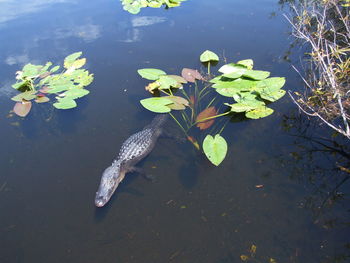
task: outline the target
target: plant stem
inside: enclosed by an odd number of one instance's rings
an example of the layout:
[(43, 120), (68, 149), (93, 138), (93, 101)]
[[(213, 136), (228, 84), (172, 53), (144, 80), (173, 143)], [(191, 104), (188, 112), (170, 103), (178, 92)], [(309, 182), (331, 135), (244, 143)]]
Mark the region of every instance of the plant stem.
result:
[(208, 74), (210, 77), (210, 60), (208, 63)]
[(195, 124), (205, 121), (216, 118), (227, 115), (232, 112), (229, 111), (227, 112), (213, 116), (209, 117), (199, 120), (194, 123)]
[(187, 132), (180, 123), (174, 116), (172, 116), (174, 115), (169, 112), (170, 115), (179, 126), (183, 131), (184, 132), (186, 136), (188, 136)]
[(168, 95), (169, 96), (173, 94), (170, 94), (165, 91), (160, 89), (160, 91)]
[(220, 130), (218, 134), (221, 134), (225, 128), (229, 121), (229, 118)]

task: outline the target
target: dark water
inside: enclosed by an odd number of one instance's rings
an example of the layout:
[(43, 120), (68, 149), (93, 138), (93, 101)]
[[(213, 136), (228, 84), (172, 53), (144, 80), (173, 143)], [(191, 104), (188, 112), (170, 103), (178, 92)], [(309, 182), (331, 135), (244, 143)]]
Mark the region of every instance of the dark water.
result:
[[(272, 105), (276, 113), (265, 119), (230, 123), (223, 133), (229, 144), (228, 156), (219, 168), (213, 168), (189, 143), (181, 144), (171, 139), (160, 139), (152, 154), (141, 164), (146, 171), (156, 177), (156, 182), (150, 182), (135, 174), (129, 175), (107, 207), (96, 210), (93, 200), (102, 172), (111, 162), (123, 141), (131, 134), (150, 122), (153, 115), (144, 111), (137, 101), (147, 96), (143, 87), (147, 83), (136, 74), (137, 68), (156, 67), (177, 75), (183, 67), (199, 68), (198, 55), (207, 48), (232, 61), (253, 57), (256, 68), (271, 71), (273, 76), (285, 76), (287, 80), (286, 89), (295, 90), (303, 85), (284, 57), (292, 40), (289, 36), (290, 29), (282, 15), (283, 11), (277, 1), (270, 0), (248, 1), (242, 0), (200, 1), (190, 0), (173, 9), (144, 9), (136, 16), (123, 11), (119, 0), (73, 1), (58, 0), (44, 1), (38, 0), (16, 1), (0, 0), (0, 133), (1, 137), (0, 160), (0, 263), (29, 262), (213, 262), (218, 263), (241, 262), (240, 255), (247, 254), (252, 244), (257, 245), (256, 262), (269, 262), (270, 257), (279, 262), (349, 262), (349, 188), (347, 172), (340, 172), (339, 167), (348, 167), (349, 156), (342, 140), (328, 141), (328, 130), (313, 124), (299, 114), (287, 96)], [(67, 111), (50, 110), (49, 105), (37, 105), (25, 119), (7, 116), (14, 103), (9, 99), (15, 93), (10, 86), (14, 81), (14, 73), (27, 63), (61, 62), (65, 56), (76, 51), (83, 51), (88, 61), (87, 68), (95, 74), (95, 81), (89, 87), (91, 94), (78, 102), (78, 108)], [(300, 55), (297, 48), (290, 57), (295, 60)], [(170, 130), (176, 131), (177, 127), (169, 124)]]

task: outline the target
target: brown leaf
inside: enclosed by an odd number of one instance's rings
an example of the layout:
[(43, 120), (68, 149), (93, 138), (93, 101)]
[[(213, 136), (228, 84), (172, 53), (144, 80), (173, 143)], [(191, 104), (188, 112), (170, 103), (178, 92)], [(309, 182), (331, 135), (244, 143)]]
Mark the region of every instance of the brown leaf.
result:
[(13, 109), (14, 113), (21, 117), (24, 117), (30, 112), (32, 104), (30, 101), (25, 101), (21, 102), (17, 102), (14, 107)]
[[(215, 107), (214, 106), (210, 106), (212, 107), (207, 108), (197, 115), (196, 122), (197, 122), (204, 119), (214, 116), (217, 114), (217, 111)], [(212, 126), (215, 121), (215, 119), (212, 119), (208, 120), (200, 122), (196, 125), (200, 130), (204, 130), (207, 129)]]
[(190, 104), (192, 107), (195, 103), (195, 98), (192, 94), (190, 97)]
[(178, 83), (182, 83), (183, 84), (187, 83), (186, 79), (183, 78), (183, 77), (176, 75), (167, 75), (167, 76), (172, 78), (175, 79)]
[(35, 100), (35, 102), (40, 103), (44, 103), (49, 101), (50, 99), (48, 97), (44, 96), (38, 96)]
[(200, 73), (196, 70), (187, 68), (183, 68), (182, 72), (181, 74), (184, 79), (190, 82), (195, 82), (195, 79), (202, 80), (203, 78)]
[(190, 136), (187, 137), (187, 138), (194, 146), (197, 150), (200, 150), (200, 147), (197, 141), (194, 137)]

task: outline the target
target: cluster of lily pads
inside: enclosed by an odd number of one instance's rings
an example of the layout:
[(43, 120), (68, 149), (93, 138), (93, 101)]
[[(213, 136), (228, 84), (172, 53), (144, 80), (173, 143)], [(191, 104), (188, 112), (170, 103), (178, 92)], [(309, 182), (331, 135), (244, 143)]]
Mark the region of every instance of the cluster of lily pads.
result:
[[(213, 79), (210, 70), (211, 64), (219, 62), (219, 58), (214, 52), (207, 50), (201, 54), (200, 61), (206, 65), (208, 69), (208, 73), (203, 77), (197, 70), (185, 68), (182, 71), (181, 76), (175, 75), (168, 75), (163, 70), (151, 68), (138, 69), (139, 75), (144, 78), (153, 81), (144, 88), (154, 96), (140, 101), (143, 107), (153, 112), (160, 113), (169, 113), (186, 135), (189, 141), (199, 150), (200, 148), (198, 141), (192, 136), (189, 135), (190, 130), (196, 126), (202, 131), (206, 130), (213, 125), (216, 118), (228, 115), (240, 114), (244, 113), (246, 118), (255, 119), (266, 117), (273, 113), (273, 109), (266, 106), (270, 103), (276, 101), (285, 95), (286, 91), (282, 89), (285, 83), (285, 78), (279, 77), (273, 77), (269, 78), (270, 72), (253, 69), (253, 60), (249, 59), (223, 65), (218, 70), (221, 74)], [(220, 135), (226, 125), (225, 123), (214, 136), (207, 134), (203, 141), (202, 146), (203, 151), (207, 157), (214, 165), (218, 166), (225, 158), (227, 151), (227, 145), (226, 140)], [(221, 94), (225, 99), (229, 98), (234, 101), (223, 102), (222, 104), (228, 106), (223, 113), (219, 113), (218, 107), (212, 106), (217, 102), (216, 95)], [(180, 111), (180, 116), (176, 117), (171, 111)], [(184, 96), (174, 96), (175, 92), (179, 92)], [(190, 84), (187, 83), (194, 83), (194, 87)]]
[(89, 91), (83, 88), (90, 84), (93, 80), (93, 74), (90, 74), (88, 70), (82, 68), (86, 62), (86, 58), (80, 58), (83, 52), (76, 52), (66, 57), (64, 60), (63, 70), (60, 70), (60, 66), (52, 66), (52, 62), (48, 62), (44, 65), (40, 65), (26, 64), (21, 71), (16, 71), (16, 76), (17, 82), (11, 86), (20, 92), (22, 92), (12, 98), (16, 103), (13, 110), (17, 115), (24, 117), (28, 114), (32, 106), (32, 101), (39, 103), (45, 103), (50, 101), (50, 97), (54, 97), (56, 100), (53, 106), (58, 109), (70, 109), (76, 107), (77, 105), (75, 100), (89, 94)]
[(141, 8), (147, 7), (158, 8), (159, 8), (164, 5), (168, 8), (179, 6), (184, 0), (121, 0), (123, 7), (123, 9), (127, 11), (132, 14), (136, 14), (140, 12)]

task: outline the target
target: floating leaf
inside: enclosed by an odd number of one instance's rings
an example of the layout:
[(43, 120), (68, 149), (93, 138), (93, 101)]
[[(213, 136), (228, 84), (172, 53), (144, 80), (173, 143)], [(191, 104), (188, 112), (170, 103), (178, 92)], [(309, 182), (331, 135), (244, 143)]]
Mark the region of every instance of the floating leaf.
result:
[(202, 62), (219, 61), (219, 58), (214, 52), (207, 50), (203, 52), (200, 56), (200, 61)]
[(85, 89), (79, 88), (73, 88), (75, 89), (71, 89), (65, 92), (63, 95), (65, 95), (66, 98), (75, 99), (80, 98), (90, 93), (90, 91)]
[(26, 91), (28, 92), (24, 92), (17, 95), (11, 98), (11, 100), (15, 101), (20, 102), (23, 100), (25, 100), (29, 101), (35, 98), (36, 98), (36, 91)]
[(203, 78), (200, 73), (196, 70), (187, 68), (183, 68), (182, 72), (181, 74), (184, 79), (190, 82), (195, 82), (196, 79), (200, 80), (204, 79)]
[[(198, 114), (196, 118), (196, 122), (198, 122), (196, 126), (201, 130), (204, 130), (212, 126), (215, 121), (215, 119), (204, 120), (204, 119), (212, 117), (216, 115), (217, 115), (217, 111), (215, 107), (214, 106), (210, 106), (212, 107), (207, 108)], [(200, 121), (203, 120), (205, 121)]]
[(182, 77), (177, 75), (168, 75), (166, 76), (170, 77), (174, 79), (179, 83), (184, 84), (188, 82)]
[(141, 100), (140, 102), (142, 105), (144, 107), (149, 110), (153, 112), (160, 113), (166, 113), (171, 111), (171, 109), (169, 107), (165, 106), (173, 103), (172, 100), (168, 99), (164, 97), (151, 97), (153, 98), (149, 98)]
[(27, 102), (17, 102), (14, 107), (13, 109), (14, 113), (21, 117), (24, 117), (30, 112), (32, 104), (30, 101), (25, 101)]
[(237, 92), (238, 91), (248, 91), (253, 90), (256, 86), (257, 85), (257, 81), (242, 79), (237, 79), (233, 81), (230, 81), (220, 82), (213, 85), (212, 87), (217, 89), (218, 88), (226, 88), (233, 89)]
[(269, 108), (265, 106), (264, 106), (257, 108), (253, 110), (246, 112), (245, 115), (247, 118), (256, 119), (257, 119), (269, 116), (270, 115), (273, 113), (273, 109)]
[(223, 65), (218, 71), (224, 74), (228, 74), (235, 73), (242, 75), (248, 69), (245, 66), (233, 63), (228, 63), (230, 64)]
[(44, 103), (50, 101), (50, 99), (48, 97), (44, 96), (40, 96), (36, 98), (35, 101), (37, 103)]
[(55, 103), (54, 102), (53, 106), (58, 109), (69, 109), (73, 108), (77, 106), (76, 102), (73, 99), (69, 98), (62, 98), (57, 100), (59, 101)]
[(53, 73), (59, 70), (60, 66), (56, 66), (52, 68), (51, 68), (50, 72)]
[(253, 65), (254, 63), (252, 59), (248, 59), (244, 60), (241, 60), (237, 62), (237, 64), (245, 66), (247, 69), (253, 69)]
[(164, 98), (170, 99), (173, 103), (166, 106), (173, 110), (183, 110), (187, 107), (185, 106), (189, 106), (189, 102), (185, 99), (181, 97), (177, 96), (168, 96)]
[(268, 88), (270, 93), (271, 92), (276, 91), (280, 89), (284, 86), (285, 82), (285, 78), (281, 77), (271, 77), (273, 78), (268, 78), (257, 82), (257, 89), (263, 89)]
[(44, 66), (38, 65), (34, 65), (29, 63), (24, 66), (22, 70), (22, 77), (30, 78), (34, 78), (40, 75), (40, 69)]
[(64, 60), (64, 67), (67, 69), (69, 69), (73, 64), (82, 54), (82, 52), (77, 52), (73, 53), (67, 56)]
[(161, 75), (165, 75), (167, 74), (163, 71), (158, 69), (150, 68), (143, 68), (145, 69), (141, 69), (137, 70), (138, 74), (142, 77), (149, 80), (158, 80)]
[(261, 98), (262, 98), (269, 101), (273, 102), (278, 100), (283, 97), (286, 93), (286, 91), (284, 90), (280, 90), (269, 92), (271, 91), (267, 88), (268, 89), (263, 89), (260, 93)]
[(23, 91), (30, 89), (31, 85), (31, 82), (29, 81), (23, 81), (16, 83), (12, 85), (13, 88), (18, 90)]
[(207, 135), (204, 140), (203, 143), (203, 150), (208, 159), (215, 165), (218, 166), (224, 159), (226, 155), (227, 151), (227, 144), (224, 138), (222, 137), (218, 134), (216, 134), (215, 137), (210, 136), (212, 135)]
[(266, 71), (252, 70), (248, 70), (243, 73), (243, 77), (250, 78), (254, 80), (263, 80), (267, 78), (268, 76), (269, 78), (270, 72)]
[(178, 82), (173, 78), (166, 75), (161, 75), (160, 77), (159, 75), (158, 83), (160, 84), (159, 89), (170, 89), (172, 87), (176, 87), (178, 84)]
[(256, 106), (251, 104), (243, 103), (228, 104), (226, 103), (224, 104), (230, 107), (232, 112), (244, 112), (252, 110), (265, 105), (263, 104), (265, 103), (257, 101), (258, 106), (257, 104)]

